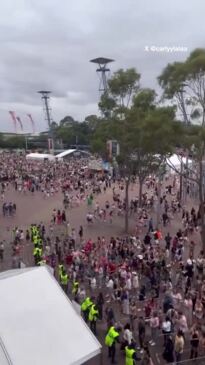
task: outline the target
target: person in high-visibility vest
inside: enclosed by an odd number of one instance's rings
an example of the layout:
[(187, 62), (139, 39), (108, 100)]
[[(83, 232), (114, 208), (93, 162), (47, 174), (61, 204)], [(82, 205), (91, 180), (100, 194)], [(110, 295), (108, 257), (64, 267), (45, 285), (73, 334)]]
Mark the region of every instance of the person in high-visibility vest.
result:
[(61, 285), (63, 289), (65, 292), (66, 293), (67, 293), (68, 285), (68, 275), (66, 271), (65, 270), (64, 268), (61, 273), (60, 280)]
[(116, 350), (115, 343), (118, 342), (119, 342), (119, 335), (120, 337), (119, 329), (117, 329), (113, 326), (111, 326), (105, 338), (105, 343), (108, 347), (108, 355), (111, 359), (112, 363), (115, 363), (115, 356)]
[(58, 267), (58, 275), (59, 279), (60, 279), (62, 271), (64, 270), (62, 269), (66, 270), (65, 269), (63, 264), (59, 264)]
[(43, 245), (43, 241), (39, 236), (38, 239), (38, 243), (39, 247), (42, 247)]
[(88, 318), (90, 307), (91, 307), (93, 303), (91, 299), (89, 298), (91, 297), (86, 297), (82, 303), (81, 304), (81, 311), (82, 311), (85, 322), (89, 321), (88, 320)]
[(38, 247), (35, 247), (33, 251), (34, 258), (35, 262), (35, 265), (38, 265), (38, 262), (41, 261), (42, 255), (42, 249)]
[(36, 235), (33, 236), (33, 241), (34, 247), (37, 247), (38, 245), (38, 236)]
[(96, 325), (97, 319), (99, 315), (99, 313), (98, 309), (97, 309), (95, 304), (92, 304), (89, 310), (88, 321), (89, 319), (90, 324), (90, 328), (95, 335), (96, 335)]
[(132, 343), (130, 344), (129, 345), (125, 347), (125, 365), (133, 365), (135, 364), (135, 360), (139, 360), (138, 359), (136, 355), (136, 352)]
[(75, 280), (74, 279), (72, 286), (72, 293), (75, 297), (77, 295), (79, 287), (79, 282)]

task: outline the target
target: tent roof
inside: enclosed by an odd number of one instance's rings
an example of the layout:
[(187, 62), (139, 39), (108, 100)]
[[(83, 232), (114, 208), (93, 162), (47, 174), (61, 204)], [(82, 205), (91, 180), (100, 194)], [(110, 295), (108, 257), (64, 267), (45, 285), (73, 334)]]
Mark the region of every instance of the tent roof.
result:
[(75, 149), (69, 149), (65, 151), (64, 151), (54, 157), (58, 158), (61, 158), (73, 153), (73, 152), (77, 150)]
[[(182, 160), (183, 164), (187, 163), (186, 162), (186, 157), (179, 158), (177, 154), (173, 154), (170, 158), (167, 158), (167, 162), (169, 163), (170, 161), (171, 165), (174, 165), (172, 166), (176, 167), (180, 166)], [(190, 159), (188, 159), (188, 164), (189, 164), (193, 161)]]
[(74, 309), (70, 301), (60, 287), (55, 279), (46, 267), (40, 267), (21, 270), (10, 271), (0, 274), (0, 290), (1, 294), (0, 309), (0, 365), (30, 365), (43, 364), (56, 365), (60, 364), (65, 365), (76, 365), (81, 364), (100, 353), (101, 346), (83, 320)]
[(35, 153), (31, 153), (27, 155), (26, 154), (26, 158), (31, 159), (29, 158), (34, 159), (44, 159), (46, 158), (51, 160), (54, 159), (54, 156), (50, 154)]

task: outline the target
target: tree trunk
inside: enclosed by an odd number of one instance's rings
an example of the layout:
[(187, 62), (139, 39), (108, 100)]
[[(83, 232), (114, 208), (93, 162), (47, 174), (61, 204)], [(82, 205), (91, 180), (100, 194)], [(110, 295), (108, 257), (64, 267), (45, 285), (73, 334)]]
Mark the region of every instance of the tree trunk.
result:
[(125, 184), (125, 233), (128, 233), (129, 229), (129, 179), (126, 179), (125, 182), (126, 186)]
[(140, 209), (142, 205), (142, 200), (143, 186), (143, 181), (139, 179), (139, 205)]
[(179, 194), (179, 198), (180, 202), (182, 201), (183, 191), (183, 174), (182, 176), (183, 172), (183, 163), (181, 160), (181, 166), (180, 170), (181, 168), (180, 181)]

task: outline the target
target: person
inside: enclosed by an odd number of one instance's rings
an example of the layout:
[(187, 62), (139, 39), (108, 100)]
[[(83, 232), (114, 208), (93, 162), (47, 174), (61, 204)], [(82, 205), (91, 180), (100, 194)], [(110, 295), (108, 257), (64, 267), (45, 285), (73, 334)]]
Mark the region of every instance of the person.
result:
[(79, 233), (80, 243), (82, 241), (83, 237), (83, 229), (82, 224), (79, 229)]
[(124, 326), (123, 337), (123, 341), (121, 345), (121, 350), (124, 350), (126, 346), (131, 345), (129, 344), (133, 343), (133, 336), (132, 332), (130, 328), (130, 324), (128, 323)]
[(119, 342), (120, 330), (120, 329), (114, 326), (111, 326), (109, 329), (107, 334), (105, 338), (105, 345), (108, 346), (108, 357), (111, 358), (111, 361), (114, 365), (115, 361), (115, 356), (116, 350), (115, 343), (118, 342)]
[(65, 269), (63, 268), (60, 275), (60, 280), (61, 286), (65, 293), (67, 293), (68, 285), (68, 275)]
[(184, 336), (188, 331), (188, 326), (186, 317), (180, 310), (178, 313), (178, 326), (179, 328), (183, 333)]
[(147, 345), (144, 346), (144, 351), (141, 362), (141, 365), (153, 365), (153, 361), (152, 361), (149, 349)]
[(159, 318), (157, 312), (153, 312), (149, 321), (150, 323), (151, 332), (151, 336), (150, 345), (153, 346), (156, 344), (157, 332), (158, 332), (159, 324)]
[(143, 351), (144, 344), (145, 334), (145, 322), (142, 316), (139, 318), (138, 327), (138, 331), (139, 345), (141, 349), (141, 354)]
[(99, 313), (97, 308), (95, 304), (92, 304), (89, 308), (89, 312), (88, 319), (90, 323), (90, 328), (92, 332), (96, 335), (96, 324)]
[(175, 356), (176, 364), (177, 364), (181, 361), (182, 355), (184, 348), (184, 341), (183, 332), (179, 329), (175, 337), (175, 341), (174, 346)]
[(166, 363), (173, 363), (174, 361), (174, 344), (172, 338), (172, 336), (170, 335), (167, 337), (166, 344), (163, 354), (163, 358), (168, 362)]
[(59, 279), (60, 279), (62, 271), (63, 271), (64, 267), (64, 265), (60, 263), (59, 262), (58, 269), (58, 275)]
[(4, 257), (4, 244), (2, 241), (0, 244), (0, 260), (3, 261)]
[(76, 299), (78, 292), (79, 286), (79, 282), (76, 280), (74, 280), (72, 286), (72, 293)]
[(136, 351), (134, 347), (134, 345), (132, 342), (126, 346), (125, 349), (125, 365), (134, 365), (134, 361), (139, 359), (137, 359)]
[(114, 308), (108, 307), (105, 311), (107, 319), (107, 326), (108, 330), (112, 325), (113, 327), (113, 325), (115, 321), (115, 317), (113, 309)]
[(103, 312), (104, 298), (102, 292), (100, 292), (98, 296), (96, 301), (96, 305), (98, 309), (99, 315), (99, 320), (102, 320), (103, 318)]
[(164, 346), (166, 346), (166, 343), (167, 339), (171, 332), (172, 328), (171, 320), (170, 320), (168, 316), (167, 315), (164, 322), (163, 320), (162, 327), (162, 331), (164, 335)]
[(196, 327), (192, 329), (190, 344), (191, 344), (191, 348), (190, 359), (197, 358), (198, 356), (199, 339), (199, 332), (197, 328)]
[(42, 249), (39, 247), (34, 247), (33, 252), (34, 259), (35, 261), (35, 265), (37, 266), (39, 261), (41, 261), (42, 257)]
[(93, 303), (90, 297), (86, 297), (81, 304), (81, 311), (82, 311), (85, 322), (87, 322), (88, 321), (88, 317), (90, 308), (91, 307)]

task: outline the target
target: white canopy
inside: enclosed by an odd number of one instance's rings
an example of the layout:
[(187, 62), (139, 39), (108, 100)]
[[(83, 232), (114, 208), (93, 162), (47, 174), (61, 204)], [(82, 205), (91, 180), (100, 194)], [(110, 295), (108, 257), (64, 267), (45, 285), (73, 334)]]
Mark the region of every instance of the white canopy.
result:
[(77, 150), (75, 149), (70, 149), (66, 150), (62, 152), (55, 156), (57, 158), (62, 158), (71, 154), (75, 151)]
[[(180, 156), (179, 158), (177, 154), (173, 154), (170, 158), (167, 158), (167, 160), (168, 164), (172, 165), (176, 168), (180, 166), (181, 164), (181, 160), (184, 165), (186, 162), (186, 158), (184, 157), (181, 158)], [(188, 164), (189, 164), (193, 161), (190, 159), (188, 159)]]
[(41, 160), (41, 161), (46, 159), (51, 160), (55, 160), (55, 157), (54, 156), (50, 154), (35, 153), (31, 153), (27, 155), (26, 154), (26, 159), (35, 160)]
[(64, 293), (45, 265), (45, 267), (36, 268), (13, 270), (0, 274), (0, 291), (1, 295), (0, 306), (0, 364), (3, 365), (34, 365), (39, 364), (60, 365), (76, 365), (81, 364), (100, 353), (101, 346), (81, 317), (74, 309), (71, 302)]

